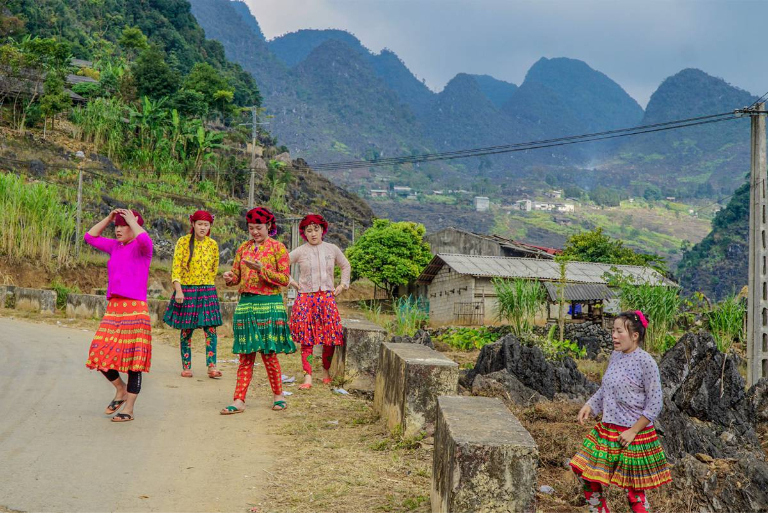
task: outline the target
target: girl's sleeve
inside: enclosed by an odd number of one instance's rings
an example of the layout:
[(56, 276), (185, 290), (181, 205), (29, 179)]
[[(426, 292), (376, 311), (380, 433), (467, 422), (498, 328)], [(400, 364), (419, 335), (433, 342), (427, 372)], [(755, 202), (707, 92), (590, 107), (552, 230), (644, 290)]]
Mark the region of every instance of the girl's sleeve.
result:
[(660, 413), (663, 406), (663, 395), (658, 367), (653, 358), (649, 355), (647, 359), (643, 362), (643, 384), (645, 392), (645, 403), (642, 415), (653, 423)]
[(117, 240), (103, 237), (99, 236), (93, 236), (86, 232), (84, 236), (84, 241), (91, 246), (99, 250), (109, 254), (113, 253), (114, 248), (117, 243)]
[(604, 389), (602, 385), (595, 394), (588, 400), (586, 404), (590, 406), (593, 415), (596, 416), (603, 412), (603, 407)]
[(303, 246), (299, 246), (299, 247), (293, 250), (289, 253), (289, 260), (291, 265), (294, 264), (298, 263), (299, 260), (301, 255), (301, 247)]
[(211, 269), (210, 269), (213, 280), (215, 277), (218, 272), (220, 260), (220, 255), (218, 245), (214, 240), (213, 242), (212, 257)]
[(348, 260), (338, 246), (335, 246), (335, 250), (336, 256), (335, 260), (336, 264), (340, 267), (341, 271), (341, 285), (345, 286), (345, 288), (349, 288), (350, 282), (351, 270), (351, 266)]
[(287, 287), (290, 280), (290, 257), (288, 252), (284, 245), (281, 242), (276, 249), (274, 256), (276, 266), (274, 270), (267, 267), (263, 266), (259, 274), (263, 280), (273, 285), (280, 287)]
[(242, 253), (244, 245), (241, 245), (236, 252), (231, 271), (234, 275), (234, 279), (228, 285), (239, 285), (241, 278), (241, 267)]
[(177, 282), (181, 283), (181, 279), (182, 267), (184, 265), (183, 258), (183, 244), (182, 242), (183, 238), (180, 238), (177, 242), (174, 252), (172, 270), (172, 283)]
[(143, 232), (136, 237), (136, 241), (138, 245), (138, 249), (140, 254), (147, 257), (152, 257), (153, 249), (153, 244), (151, 239), (147, 233)]

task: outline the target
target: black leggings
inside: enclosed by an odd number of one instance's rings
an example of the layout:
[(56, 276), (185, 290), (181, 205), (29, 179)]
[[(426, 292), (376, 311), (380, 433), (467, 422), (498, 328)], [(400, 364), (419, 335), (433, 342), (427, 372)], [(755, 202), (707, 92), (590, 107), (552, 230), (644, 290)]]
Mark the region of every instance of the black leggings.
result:
[[(128, 375), (127, 392), (133, 394), (139, 394), (141, 389), (142, 373), (135, 371), (128, 371)], [(108, 371), (101, 371), (104, 376), (111, 382), (112, 382), (120, 378), (118, 371), (112, 369)]]

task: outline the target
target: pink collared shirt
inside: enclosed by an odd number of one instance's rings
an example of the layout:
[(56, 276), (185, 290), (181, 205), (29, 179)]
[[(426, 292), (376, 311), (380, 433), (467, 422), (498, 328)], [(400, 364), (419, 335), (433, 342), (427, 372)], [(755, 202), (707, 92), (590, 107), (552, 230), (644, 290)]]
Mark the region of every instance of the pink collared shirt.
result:
[(317, 245), (306, 243), (290, 252), (290, 263), (300, 265), (299, 288), (299, 293), (309, 293), (321, 291), (331, 291), (335, 290), (334, 279), (334, 268), (338, 265), (341, 269), (341, 283), (345, 288), (349, 287), (351, 271), (351, 265), (340, 249), (332, 243), (322, 242)]
[(108, 263), (108, 276), (107, 299), (116, 296), (143, 301), (147, 301), (147, 291), (149, 270), (153, 252), (153, 244), (147, 233), (143, 232), (127, 244), (123, 244), (116, 240), (99, 236), (92, 236), (86, 232), (84, 239), (86, 243), (110, 255)]

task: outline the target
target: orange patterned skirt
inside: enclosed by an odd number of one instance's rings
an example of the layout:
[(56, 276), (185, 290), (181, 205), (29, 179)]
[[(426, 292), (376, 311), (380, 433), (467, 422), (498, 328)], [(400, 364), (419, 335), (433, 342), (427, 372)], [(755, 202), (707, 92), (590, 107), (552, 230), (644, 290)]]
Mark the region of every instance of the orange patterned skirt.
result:
[(151, 323), (149, 315), (147, 302), (124, 298), (114, 297), (109, 300), (106, 312), (97, 330), (90, 347), (86, 367), (97, 370), (109, 370), (113, 369), (119, 372), (149, 372), (151, 361)]

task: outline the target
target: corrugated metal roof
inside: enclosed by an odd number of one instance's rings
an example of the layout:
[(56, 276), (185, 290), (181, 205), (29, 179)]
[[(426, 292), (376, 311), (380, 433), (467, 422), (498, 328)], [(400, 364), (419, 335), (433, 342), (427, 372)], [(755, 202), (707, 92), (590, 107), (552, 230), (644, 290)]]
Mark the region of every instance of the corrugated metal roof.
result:
[[(591, 301), (606, 300), (613, 297), (613, 293), (607, 285), (601, 284), (566, 284), (564, 294), (566, 301)], [(546, 288), (550, 300), (554, 302), (559, 301), (558, 283), (552, 282), (545, 282), (544, 285)]]
[[(447, 265), (456, 272), (477, 277), (522, 278), (550, 281), (560, 280), (560, 264), (552, 260), (448, 254), (437, 254), (417, 280), (422, 283), (430, 283), (442, 266)], [(607, 284), (608, 275), (620, 273), (630, 278), (636, 283), (655, 285), (676, 286), (676, 284), (653, 269), (639, 266), (616, 265), (586, 262), (569, 262), (566, 266), (566, 281), (573, 283), (586, 283)]]

